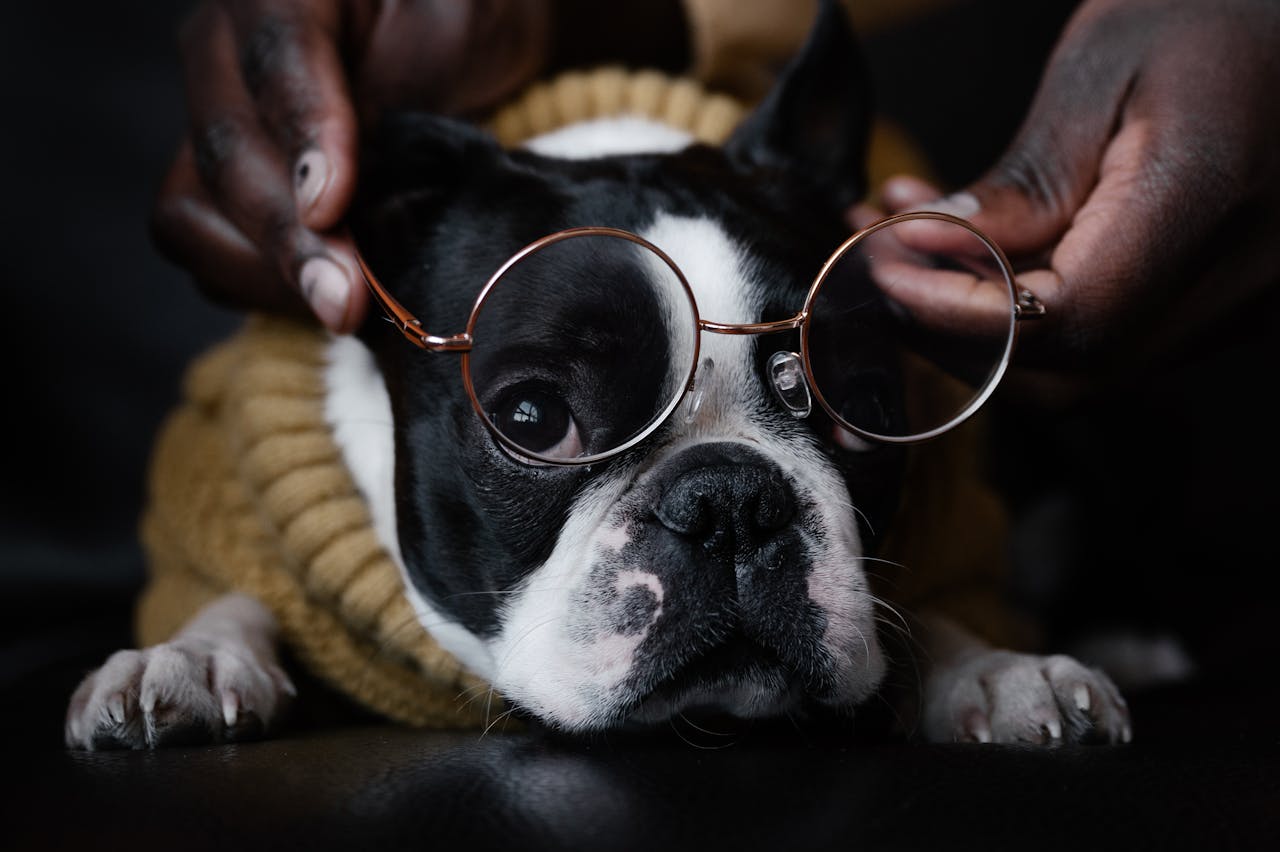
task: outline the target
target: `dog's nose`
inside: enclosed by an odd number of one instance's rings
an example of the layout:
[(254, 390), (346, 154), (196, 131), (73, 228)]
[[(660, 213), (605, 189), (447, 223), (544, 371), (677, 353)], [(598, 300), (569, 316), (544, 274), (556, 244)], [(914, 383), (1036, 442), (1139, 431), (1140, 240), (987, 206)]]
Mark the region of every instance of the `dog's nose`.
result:
[(697, 542), (710, 551), (721, 553), (755, 553), (788, 525), (795, 513), (795, 501), (791, 488), (777, 465), (747, 447), (729, 443), (698, 444), (671, 460), (664, 481), (664, 489), (654, 511), (663, 526), (685, 539)]

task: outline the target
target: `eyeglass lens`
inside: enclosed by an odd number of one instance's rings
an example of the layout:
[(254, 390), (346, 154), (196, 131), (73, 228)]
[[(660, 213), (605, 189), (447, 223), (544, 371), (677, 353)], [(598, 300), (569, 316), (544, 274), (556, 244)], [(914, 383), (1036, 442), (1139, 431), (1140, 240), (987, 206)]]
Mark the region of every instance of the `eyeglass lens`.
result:
[[(643, 437), (668, 415), (678, 402), (690, 375), (697, 344), (696, 312), (681, 278), (661, 256), (623, 237), (594, 234), (574, 236), (545, 244), (509, 267), (490, 290), (475, 315), (468, 370), (475, 397), (483, 415), (508, 448), (532, 460), (545, 462), (586, 461), (618, 450)], [(672, 329), (687, 329), (687, 334), (672, 334)]]
[[(1013, 291), (998, 255), (977, 235), (964, 226), (947, 220), (913, 219), (884, 226), (866, 235), (831, 263), (812, 300), (805, 340), (809, 365), (819, 400), (835, 418), (867, 435), (901, 441), (927, 436), (947, 427), (982, 401), (1005, 367), (1014, 328)], [(975, 294), (978, 310), (967, 313), (963, 327), (948, 328), (917, 322), (906, 305), (955, 293)]]
[[(549, 240), (508, 267), (488, 292), (474, 315), (468, 373), (479, 410), (508, 449), (533, 461), (581, 463), (616, 452), (643, 438), (668, 416), (682, 398), (698, 347), (698, 317), (686, 284), (668, 261), (642, 244), (618, 235), (587, 233)], [(874, 229), (830, 262), (811, 299), (803, 346), (817, 400), (844, 427), (889, 440), (911, 440), (941, 431), (981, 403), (1005, 367), (1013, 334), (1013, 291), (998, 255), (975, 233), (954, 221), (913, 219)], [(919, 324), (904, 306), (937, 288), (977, 288), (987, 298), (975, 324), (950, 330)]]

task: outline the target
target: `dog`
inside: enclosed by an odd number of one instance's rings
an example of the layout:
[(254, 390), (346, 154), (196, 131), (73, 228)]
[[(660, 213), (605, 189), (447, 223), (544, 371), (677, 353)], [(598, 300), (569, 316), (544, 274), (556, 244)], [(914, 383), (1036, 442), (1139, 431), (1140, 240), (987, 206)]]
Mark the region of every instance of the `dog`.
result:
[[(796, 349), (797, 331), (749, 336), (702, 333), (694, 388), (645, 440), (592, 464), (544, 465), (494, 438), (458, 377), (456, 355), (423, 353), (375, 318), (358, 335), (329, 342), (326, 409), (347, 466), (364, 495), (381, 541), (399, 564), (413, 608), (435, 640), (527, 717), (569, 733), (652, 726), (678, 716), (709, 713), (749, 719), (851, 713), (887, 686), (891, 667), (908, 667), (917, 690), (910, 730), (928, 742), (1128, 742), (1133, 732), (1124, 700), (1106, 675), (1063, 655), (1041, 656), (993, 647), (948, 615), (923, 609), (906, 618), (909, 662), (883, 626), (892, 604), (875, 594), (867, 565), (909, 501), (906, 447), (863, 440), (817, 409), (800, 418), (786, 408), (765, 372), (772, 354)], [(864, 195), (869, 111), (865, 71), (840, 5), (827, 3), (804, 49), (722, 149), (700, 145), (670, 129), (626, 118), (555, 132), (511, 152), (471, 125), (421, 114), (391, 119), (372, 140), (351, 225), (368, 267), (429, 327), (462, 328), (479, 287), (515, 250), (553, 232), (587, 225), (625, 230), (660, 248), (686, 277), (701, 316), (723, 323), (760, 323), (794, 315), (818, 266), (848, 235), (840, 212)], [(116, 654), (80, 685), (67, 712), (66, 739), (70, 747), (147, 747), (189, 739), (224, 740), (274, 724), (295, 691), (277, 659), (275, 618), (257, 599), (231, 593), (205, 608), (167, 643)], [(614, 348), (604, 333), (593, 351), (615, 364), (612, 383), (563, 389), (572, 418), (550, 418), (551, 442), (569, 440), (575, 422), (616, 418), (622, 394), (652, 382), (661, 365)], [(620, 308), (565, 269), (565, 285), (527, 309), (554, 315), (588, 309), (602, 325), (640, 323), (660, 342), (677, 339), (668, 313), (649, 303)], [(578, 364), (582, 340), (541, 340), (533, 358)], [(184, 724), (158, 725), (161, 709)]]

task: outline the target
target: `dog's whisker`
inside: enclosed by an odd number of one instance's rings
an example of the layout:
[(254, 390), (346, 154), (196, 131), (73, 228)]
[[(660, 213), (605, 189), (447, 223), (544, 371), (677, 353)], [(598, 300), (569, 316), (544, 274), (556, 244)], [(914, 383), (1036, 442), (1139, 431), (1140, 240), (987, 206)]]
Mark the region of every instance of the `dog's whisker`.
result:
[(874, 527), (869, 518), (864, 512), (851, 502), (850, 501), (847, 505), (866, 525), (872, 536), (876, 535)]
[(461, 690), (455, 698), (455, 703), (460, 702), (459, 709), (463, 709), (478, 700), (482, 694), (492, 689), (491, 685), (487, 683), (480, 683)]
[(684, 722), (692, 728), (700, 732), (710, 736), (721, 737), (730, 737), (736, 735), (731, 732), (716, 732), (700, 726), (688, 718), (682, 710), (676, 715)]
[[(708, 745), (697, 743), (688, 738), (679, 728), (676, 724), (675, 717), (670, 717), (667, 721), (668, 725), (675, 734), (687, 745), (695, 749), (704, 751), (721, 750), (736, 745), (737, 740), (730, 742)], [(687, 722), (683, 714), (679, 714), (679, 718)]]
[(857, 635), (863, 644), (865, 660), (870, 660), (871, 654), (869, 644), (865, 635), (861, 629), (855, 625), (850, 624), (850, 627)]
[(481, 596), (489, 596), (498, 597), (510, 595), (520, 595), (533, 592), (544, 593), (569, 591), (570, 587), (561, 586), (511, 589), (507, 590), (480, 590), (457, 592), (444, 596), (441, 600), (446, 601), (464, 597)]
[(504, 721), (510, 719), (517, 710), (513, 707), (504, 711), (494, 718), (492, 722), (488, 723), (477, 739), (483, 740), (486, 735), (495, 727)]
[(535, 632), (551, 624), (564, 619), (563, 614), (558, 613), (531, 625), (517, 637), (510, 641), (506, 654), (495, 664), (495, 679), (500, 677), (510, 660), (527, 638)]
[(484, 717), (485, 721), (485, 726), (480, 736), (481, 740), (486, 735), (491, 727), (490, 720), (495, 692), (491, 685), (487, 691)]
[(393, 643), (406, 631), (415, 625), (420, 626), (429, 633), (431, 628), (422, 624), (417, 615), (413, 613), (398, 624), (392, 626), (378, 641), (372, 654), (369, 659), (370, 662), (378, 662), (384, 657), (394, 653)]
[(899, 729), (903, 730), (907, 737), (913, 736), (916, 725), (909, 725), (903, 715), (900, 706), (891, 700), (881, 692), (878, 691), (874, 693), (874, 698), (886, 707), (894, 719)]
[(900, 562), (879, 557), (862, 555), (857, 557), (854, 557), (855, 561), (872, 562), (888, 565), (897, 568), (905, 570), (909, 570), (905, 564)]
[(910, 636), (911, 630), (909, 622), (905, 615), (897, 608), (882, 598), (873, 594), (868, 594), (869, 600), (878, 608), (886, 611), (894, 616), (901, 625), (904, 631)]

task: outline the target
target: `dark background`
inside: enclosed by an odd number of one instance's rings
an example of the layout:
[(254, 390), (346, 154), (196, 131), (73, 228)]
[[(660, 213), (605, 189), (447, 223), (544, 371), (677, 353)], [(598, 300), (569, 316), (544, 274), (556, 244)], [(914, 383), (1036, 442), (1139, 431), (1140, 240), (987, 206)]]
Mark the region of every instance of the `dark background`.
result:
[[(7, 291), (15, 298), (3, 336), (7, 407), (0, 503), (0, 690), (93, 663), (104, 649), (128, 644), (129, 605), (144, 570), (135, 536), (150, 442), (191, 357), (234, 327), (238, 317), (204, 302), (184, 274), (161, 260), (148, 242), (147, 208), (184, 123), (174, 35), (185, 5), (126, 0), (112, 3), (13, 4), (0, 31), (5, 127), (0, 136)], [(1178, 633), (1204, 663), (1235, 676), (1270, 662), (1276, 639), (1270, 630), (1276, 470), (1270, 399), (1276, 385), (1276, 310), (1258, 308), (1175, 369), (1069, 417), (1038, 417), (997, 402), (993, 475), (1009, 495), (1019, 525), (1017, 590), (1054, 625), (1115, 624)], [(1052, 42), (1074, 3), (971, 0), (916, 23), (873, 34), (867, 44), (882, 110), (908, 128), (924, 146), (946, 184), (959, 187), (993, 161), (1018, 124)], [(28, 711), (55, 738), (65, 697), (51, 689), (46, 708)]]
[(7, 405), (0, 514), (0, 691), (107, 637), (127, 640), (129, 602), (143, 575), (135, 529), (143, 492), (147, 452), (162, 414), (176, 399), (181, 372), (192, 355), (228, 331), (236, 318), (203, 302), (186, 278), (155, 254), (148, 239), (147, 209), (183, 124), (181, 85), (176, 70), (175, 33), (182, 5), (129, 0), (117, 3), (22, 3), (8, 7), (0, 36), (4, 126), (0, 146), (5, 202), (1, 208), (6, 290), (13, 299), (2, 340)]

